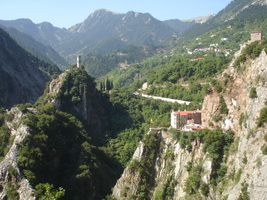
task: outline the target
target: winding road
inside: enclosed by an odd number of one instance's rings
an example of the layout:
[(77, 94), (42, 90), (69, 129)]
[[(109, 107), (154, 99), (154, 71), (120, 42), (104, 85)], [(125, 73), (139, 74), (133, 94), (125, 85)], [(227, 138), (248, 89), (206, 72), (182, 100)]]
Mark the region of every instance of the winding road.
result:
[[(180, 100), (167, 98), (163, 97), (153, 96), (144, 94), (140, 94), (141, 96), (143, 97), (150, 98), (158, 100), (166, 101), (167, 102), (176, 103), (189, 105), (191, 102), (187, 101)], [(135, 93), (136, 95), (140, 95), (138, 94), (140, 93)]]

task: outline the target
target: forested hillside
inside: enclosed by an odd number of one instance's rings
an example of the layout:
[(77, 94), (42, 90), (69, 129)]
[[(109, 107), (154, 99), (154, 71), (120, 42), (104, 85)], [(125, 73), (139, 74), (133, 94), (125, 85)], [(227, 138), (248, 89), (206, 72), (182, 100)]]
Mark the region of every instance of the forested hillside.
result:
[[(208, 48), (210, 44), (218, 43), (218, 48), (225, 50), (226, 49), (237, 51), (239, 48), (239, 44), (244, 42), (248, 40), (250, 32), (255, 31), (261, 31), (265, 34), (267, 32), (266, 27), (266, 13), (267, 5), (251, 5), (240, 10), (241, 5), (242, 4), (247, 5), (249, 1), (233, 1), (231, 4), (207, 22), (203, 24), (198, 24), (185, 31), (177, 43), (181, 44), (183, 42), (188, 41), (184, 44), (191, 50), (198, 48)], [(227, 38), (227, 40), (220, 40), (223, 38)], [(234, 6), (236, 3), (238, 7)], [(238, 10), (238, 12), (235, 11)]]
[[(46, 192), (50, 192), (54, 195), (63, 196), (62, 199), (80, 199), (85, 197), (89, 199), (97, 199), (102, 198), (110, 192), (110, 188), (114, 185), (122, 169), (129, 161), (139, 141), (147, 131), (150, 125), (163, 126), (169, 127), (169, 113), (171, 109), (184, 109), (185, 107), (177, 104), (161, 103), (136, 96), (129, 90), (124, 89), (112, 92), (108, 100), (107, 95), (99, 92), (95, 87), (94, 79), (81, 69), (73, 68), (53, 80), (47, 88), (45, 94), (39, 99), (35, 105), (26, 104), (17, 106), (20, 111), (15, 110), (0, 116), (12, 124), (14, 120), (19, 120), (18, 127), (14, 130), (20, 130), (20, 126), (24, 126), (28, 127), (29, 132), (18, 151), (18, 156), (17, 160), (18, 168), (14, 168), (11, 176), (20, 176), (22, 173), (27, 179), (35, 190), (34, 195), (39, 198), (43, 198), (47, 195)], [(9, 151), (8, 143), (13, 141), (8, 137), (9, 131), (14, 129), (14, 127), (7, 127), (5, 132), (2, 132), (7, 138), (7, 143), (3, 143), (0, 149), (6, 149), (0, 156), (5, 156)], [(7, 193), (7, 197), (17, 199), (20, 193), (14, 192), (19, 188), (16, 186), (13, 194)], [(23, 117), (18, 119), (14, 119), (22, 113)], [(5, 123), (2, 123), (1, 128), (4, 131)], [(11, 181), (10, 184), (16, 184)]]
[[(190, 28), (176, 40), (172, 40), (171, 45), (159, 54), (152, 57), (130, 65), (126, 65), (125, 68), (117, 68), (105, 76), (114, 81), (114, 86), (121, 87), (135, 82), (136, 86), (140, 87), (142, 83), (146, 82), (150, 83), (161, 83), (166, 82), (176, 83), (182, 81), (187, 81), (199, 79), (205, 80), (210, 77), (212, 77), (217, 73), (224, 69), (231, 59), (233, 54), (239, 49), (241, 44), (249, 40), (251, 31), (261, 31), (263, 35), (263, 39), (266, 38), (267, 31), (266, 29), (267, 17), (266, 13), (267, 7), (266, 5), (255, 4), (251, 5), (251, 1), (241, 2), (237, 1), (233, 1), (230, 5), (216, 15), (205, 23), (195, 25)], [(234, 15), (230, 13), (235, 13)]]
[[(112, 198), (120, 200), (133, 199), (181, 199), (223, 199), (227, 200), (238, 199), (265, 199), (267, 187), (264, 181), (266, 176), (266, 166), (264, 162), (266, 155), (266, 92), (266, 71), (267, 56), (266, 41), (261, 42), (257, 41), (247, 45), (236, 56), (233, 61), (223, 72), (210, 82), (211, 88), (205, 97), (202, 109), (202, 123), (206, 128), (202, 130), (186, 131), (171, 129), (152, 128), (138, 145), (132, 159), (113, 189)], [(154, 87), (148, 90), (164, 92), (169, 89)]]
[(87, 72), (97, 78), (104, 76), (111, 71), (117, 68), (121, 69), (125, 69), (126, 68), (131, 64), (140, 62), (145, 59), (153, 56), (153, 55), (161, 53), (165, 51), (163, 47), (159, 46), (151, 45), (146, 45), (138, 47), (139, 46), (136, 46), (130, 45), (122, 49), (106, 55), (93, 55), (89, 54), (83, 57), (85, 57), (85, 58), (83, 62), (86, 70)]

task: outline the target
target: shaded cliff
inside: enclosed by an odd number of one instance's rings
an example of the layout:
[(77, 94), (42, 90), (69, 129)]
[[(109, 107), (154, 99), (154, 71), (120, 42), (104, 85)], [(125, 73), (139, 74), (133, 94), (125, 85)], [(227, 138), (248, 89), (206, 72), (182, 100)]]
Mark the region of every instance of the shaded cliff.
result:
[(45, 45), (42, 43), (37, 41), (30, 36), (19, 31), (13, 28), (7, 28), (5, 29), (12, 38), (22, 47), (36, 57), (52, 65), (56, 64), (58, 66), (62, 68), (63, 70), (67, 68), (70, 64), (66, 62), (66, 60), (57, 53), (51, 46)]
[[(49, 65), (42, 62), (27, 52), (19, 46), (17, 44), (6, 32), (0, 29), (0, 79), (1, 83), (0, 90), (1, 95), (0, 100), (0, 106), (8, 108), (12, 107), (15, 104), (29, 102), (34, 103), (44, 90), (46, 82), (50, 80), (49, 69)], [(59, 72), (58, 68), (54, 66), (50, 71), (53, 75), (54, 72)]]

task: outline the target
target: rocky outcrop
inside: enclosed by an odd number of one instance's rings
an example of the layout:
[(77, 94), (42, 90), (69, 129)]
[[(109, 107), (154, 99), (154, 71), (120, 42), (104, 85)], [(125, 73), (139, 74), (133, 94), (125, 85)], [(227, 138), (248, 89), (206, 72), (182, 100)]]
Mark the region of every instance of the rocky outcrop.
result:
[[(125, 199), (126, 200), (128, 196), (129, 197), (136, 194), (140, 180), (140, 176), (138, 172), (131, 169), (131, 167), (126, 167), (121, 177), (117, 182), (113, 190), (113, 194), (117, 199), (121, 199), (121, 200)], [(140, 162), (143, 155), (144, 148), (144, 144), (141, 140), (132, 158), (132, 162)]]
[(8, 198), (7, 195), (7, 191), (10, 190), (10, 183), (16, 185), (17, 185), (16, 191), (18, 194), (19, 199), (24, 199), (31, 200), (36, 199), (32, 196), (33, 190), (27, 179), (25, 179), (18, 167), (17, 160), (17, 155), (19, 148), (22, 144), (26, 136), (30, 134), (29, 132), (29, 128), (21, 123), (21, 117), (24, 115), (16, 108), (12, 108), (12, 110), (8, 113), (13, 115), (14, 117), (12, 121), (6, 123), (11, 131), (11, 134), (14, 138), (13, 143), (9, 150), (2, 161), (0, 163), (0, 183), (3, 189), (0, 192), (0, 199)]
[(157, 173), (156, 180), (156, 187), (153, 193), (154, 198), (158, 191), (162, 190), (167, 181), (165, 180), (169, 177), (173, 176), (174, 188), (173, 199), (186, 199), (186, 194), (184, 190), (184, 184), (189, 174), (186, 168), (187, 164), (191, 162), (196, 164), (205, 160), (203, 165), (203, 169), (205, 174), (203, 177), (208, 184), (209, 180), (209, 175), (211, 171), (211, 161), (204, 159), (205, 155), (202, 150), (202, 144), (198, 141), (193, 142), (192, 146), (193, 152), (189, 152), (188, 150), (181, 148), (181, 145), (176, 141), (170, 137), (168, 137), (163, 141), (163, 145), (161, 150), (161, 154), (158, 158), (156, 164)]
[[(240, 172), (240, 180), (227, 187), (222, 194), (229, 197), (226, 199), (237, 199), (240, 194), (242, 183), (246, 182), (248, 185), (248, 190), (251, 199), (266, 199), (267, 188), (266, 179), (267, 165), (266, 161), (267, 157), (262, 152), (261, 147), (263, 147), (265, 143), (263, 138), (267, 133), (266, 128), (258, 128), (256, 124), (261, 109), (265, 106), (267, 90), (267, 55), (263, 50), (259, 57), (253, 60), (251, 59), (247, 60), (242, 66), (244, 70), (240, 72), (232, 65), (222, 74), (228, 74), (232, 80), (227, 87), (226, 91), (222, 94), (214, 93), (206, 98), (203, 107), (203, 114), (206, 127), (209, 121), (212, 121), (212, 116), (216, 115), (216, 109), (213, 107), (219, 107), (218, 100), (219, 96), (223, 96), (229, 110), (228, 115), (224, 116), (222, 121), (216, 124), (225, 129), (231, 128), (239, 139), (237, 143), (237, 152), (230, 156), (227, 163), (229, 174), (235, 174)], [(256, 92), (256, 96), (251, 98), (250, 94), (251, 88), (255, 88)], [(220, 79), (223, 80), (225, 76), (221, 76)]]
[[(150, 198), (152, 199), (156, 198), (157, 194), (162, 191), (166, 184), (172, 185), (174, 191), (172, 199), (186, 199), (186, 195), (184, 191), (184, 184), (188, 176), (188, 171), (185, 169), (189, 162), (193, 162), (198, 163), (203, 162), (203, 169), (204, 173), (203, 180), (204, 182), (209, 183), (209, 176), (211, 172), (211, 161), (205, 157), (205, 153), (202, 152), (202, 145), (199, 140), (192, 143), (193, 149), (191, 153), (185, 149), (181, 148), (180, 144), (174, 139), (173, 140), (171, 133), (159, 131), (157, 136), (161, 143), (157, 147), (157, 151), (158, 153), (152, 167), (153, 168), (145, 169), (151, 172), (155, 171), (153, 179), (154, 184), (150, 192)], [(144, 156), (144, 150), (147, 144), (141, 141), (138, 146), (129, 165), (124, 171), (121, 177), (117, 182), (113, 190), (113, 195), (115, 199), (120, 200), (125, 200), (131, 198), (138, 199), (137, 194), (139, 190), (141, 177), (137, 169), (136, 164), (142, 160)], [(151, 130), (148, 134), (151, 134)]]
[(44, 104), (49, 103), (54, 103), (57, 109), (72, 114), (84, 123), (87, 129), (99, 139), (101, 139), (104, 128), (104, 126), (108, 124), (106, 118), (107, 116), (105, 107), (110, 104), (104, 94), (103, 94), (96, 89), (96, 83), (94, 82), (94, 78), (87, 74), (86, 70), (79, 68), (73, 68), (68, 70), (60, 75), (55, 79), (51, 81), (47, 88), (46, 92), (42, 98), (41, 98)]
[(127, 168), (124, 171), (122, 176), (117, 182), (114, 188), (113, 193), (114, 198), (119, 200), (134, 199), (144, 198), (151, 195), (151, 190), (154, 186), (155, 181), (153, 175), (156, 174), (156, 170), (155, 166), (157, 154), (159, 153), (158, 150), (162, 141), (162, 133), (160, 129), (153, 129), (155, 130), (150, 129), (143, 141), (140, 142), (134, 154), (131, 162)]

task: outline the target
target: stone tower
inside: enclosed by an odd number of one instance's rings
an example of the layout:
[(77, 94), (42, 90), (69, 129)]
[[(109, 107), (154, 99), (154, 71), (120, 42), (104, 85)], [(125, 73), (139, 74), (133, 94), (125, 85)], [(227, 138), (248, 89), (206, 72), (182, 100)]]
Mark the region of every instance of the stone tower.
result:
[(257, 31), (253, 31), (252, 33), (251, 31), (251, 42), (257, 41), (261, 41), (262, 39), (262, 32)]
[(81, 64), (81, 56), (79, 54), (77, 57), (77, 68), (81, 68), (82, 67)]

